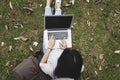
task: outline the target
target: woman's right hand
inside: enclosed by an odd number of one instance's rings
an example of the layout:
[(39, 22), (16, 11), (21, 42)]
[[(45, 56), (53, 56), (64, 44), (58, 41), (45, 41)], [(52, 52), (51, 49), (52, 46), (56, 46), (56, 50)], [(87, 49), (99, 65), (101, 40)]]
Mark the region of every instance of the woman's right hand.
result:
[(55, 41), (55, 36), (54, 35), (50, 36), (50, 37), (48, 45), (48, 48), (52, 49), (54, 47), (55, 43), (56, 39)]
[(67, 47), (67, 42), (63, 39), (62, 41), (61, 39), (60, 45), (59, 45), (61, 49), (66, 49)]

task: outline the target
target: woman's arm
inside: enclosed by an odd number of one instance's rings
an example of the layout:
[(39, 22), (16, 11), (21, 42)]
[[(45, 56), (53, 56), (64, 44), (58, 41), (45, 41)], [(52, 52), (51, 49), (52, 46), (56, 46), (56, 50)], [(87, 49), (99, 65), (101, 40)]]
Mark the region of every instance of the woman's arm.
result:
[(50, 53), (55, 44), (55, 36), (52, 35), (49, 40), (49, 42), (48, 47), (45, 53), (40, 62), (41, 63), (46, 63)]

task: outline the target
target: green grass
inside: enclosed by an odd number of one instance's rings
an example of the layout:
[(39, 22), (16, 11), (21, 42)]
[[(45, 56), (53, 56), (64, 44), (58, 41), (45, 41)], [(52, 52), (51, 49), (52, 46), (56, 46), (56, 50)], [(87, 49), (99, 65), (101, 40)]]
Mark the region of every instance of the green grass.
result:
[[(115, 67), (116, 64), (120, 65), (120, 54), (115, 54), (114, 51), (116, 50), (120, 50), (120, 5), (119, 0), (102, 0), (102, 2), (96, 5), (94, 2), (94, 0), (90, 0), (90, 3), (88, 3), (84, 0), (76, 0), (75, 5), (68, 7), (62, 7), (63, 13), (64, 14), (74, 14), (74, 28), (72, 29), (72, 33), (73, 47), (80, 51), (84, 59), (85, 70), (82, 74), (81, 78), (82, 80), (86, 80), (88, 77), (89, 79), (88, 80), (119, 80), (120, 78), (120, 74), (119, 76), (120, 71), (120, 67)], [(42, 45), (43, 25), (44, 27), (43, 21), (44, 17), (42, 16), (44, 12), (45, 2), (45, 0), (30, 0), (33, 3), (28, 3), (29, 0), (0, 0), (0, 14), (3, 18), (0, 18), (0, 45), (3, 41), (5, 43), (4, 46), (0, 46), (0, 80), (15, 80), (12, 70), (17, 65), (23, 60), (29, 56), (35, 54), (35, 52), (41, 49)], [(15, 41), (14, 38), (19, 36), (21, 35), (28, 38), (28, 40), (27, 41), (23, 41), (19, 40)], [(22, 8), (25, 7), (32, 7), (34, 11), (32, 13)], [(13, 27), (18, 23), (22, 24), (25, 28), (17, 28)], [(37, 47), (33, 46), (34, 41), (36, 41), (40, 44)], [(9, 2), (10, 2), (11, 1), (14, 10), (10, 9)], [(104, 54), (104, 56), (102, 60), (99, 58), (100, 54)], [(11, 44), (13, 48), (12, 51), (9, 51), (9, 47)], [(34, 51), (30, 51), (29, 46), (33, 47)], [(7, 30), (5, 29), (5, 25), (7, 25), (9, 29)], [(98, 66), (102, 66), (102, 70), (100, 71)], [(87, 21), (90, 22), (90, 26), (87, 25)], [(63, 0), (68, 2), (70, 0)], [(40, 5), (41, 4), (44, 6), (40, 7)], [(9, 65), (5, 65), (8, 63), (9, 61)], [(102, 64), (100, 63), (103, 62)]]

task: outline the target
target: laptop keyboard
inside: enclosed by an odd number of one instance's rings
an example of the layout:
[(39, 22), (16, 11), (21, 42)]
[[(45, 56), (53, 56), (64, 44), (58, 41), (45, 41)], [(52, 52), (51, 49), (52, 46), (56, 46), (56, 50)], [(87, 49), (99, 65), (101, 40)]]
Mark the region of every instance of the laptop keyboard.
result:
[(56, 40), (67, 39), (68, 37), (68, 32), (48, 32), (48, 38), (52, 35), (54, 35), (56, 39)]

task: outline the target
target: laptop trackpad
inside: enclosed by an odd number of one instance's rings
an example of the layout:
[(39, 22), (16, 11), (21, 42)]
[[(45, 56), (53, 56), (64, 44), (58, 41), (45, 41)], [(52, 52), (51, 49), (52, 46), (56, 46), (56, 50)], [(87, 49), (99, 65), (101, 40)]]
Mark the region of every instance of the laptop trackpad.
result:
[(48, 41), (51, 35), (54, 35), (56, 39), (57, 40), (68, 39), (68, 32), (66, 31), (64, 32), (48, 32)]

